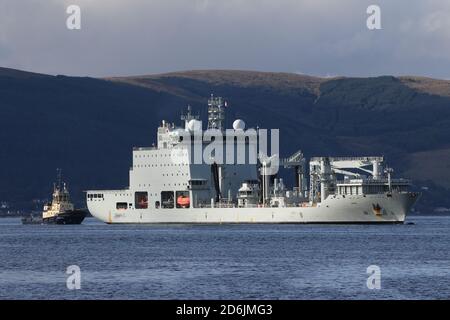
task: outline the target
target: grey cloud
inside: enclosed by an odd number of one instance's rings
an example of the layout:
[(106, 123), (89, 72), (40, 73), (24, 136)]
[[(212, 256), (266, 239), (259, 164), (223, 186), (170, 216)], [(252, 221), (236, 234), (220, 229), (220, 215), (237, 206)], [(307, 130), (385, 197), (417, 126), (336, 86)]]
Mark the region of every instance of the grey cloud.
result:
[[(99, 76), (141, 74), (193, 69), (224, 68), (295, 72), (325, 76), (332, 75), (364, 76), (386, 74), (413, 74), (449, 78), (450, 46), (450, 2), (445, 0), (341, 0), (169, 0), (63, 0), (0, 0), (0, 65), (54, 74), (86, 75)], [(82, 10), (82, 30), (70, 31), (65, 28), (65, 8), (70, 4), (79, 4)], [(366, 7), (376, 2), (382, 9), (382, 31), (369, 31), (366, 27)]]

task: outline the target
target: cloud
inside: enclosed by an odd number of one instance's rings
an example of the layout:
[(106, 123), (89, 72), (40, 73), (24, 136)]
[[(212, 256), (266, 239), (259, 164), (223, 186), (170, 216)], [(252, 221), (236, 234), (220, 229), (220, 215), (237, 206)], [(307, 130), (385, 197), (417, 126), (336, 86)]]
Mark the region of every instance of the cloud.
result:
[[(0, 2), (0, 65), (54, 74), (87, 75), (98, 76), (144, 74), (179, 70), (219, 68), (294, 72), (301, 69), (305, 74), (363, 76), (386, 74), (413, 74), (449, 78), (450, 73), (441, 66), (450, 65), (450, 2), (443, 0), (408, 0), (400, 1), (378, 0), (382, 15), (382, 30), (371, 31), (366, 28), (366, 9), (374, 1), (364, 0), (178, 0), (38, 0), (4, 1)], [(67, 16), (66, 7), (71, 4), (80, 5), (82, 12), (82, 30), (67, 30), (65, 23)]]

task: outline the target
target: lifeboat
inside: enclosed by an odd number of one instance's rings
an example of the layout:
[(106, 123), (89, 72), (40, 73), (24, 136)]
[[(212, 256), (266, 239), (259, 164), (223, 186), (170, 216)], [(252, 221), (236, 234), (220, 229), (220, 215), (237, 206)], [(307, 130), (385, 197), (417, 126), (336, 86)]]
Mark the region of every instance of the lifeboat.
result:
[(183, 208), (188, 208), (190, 205), (190, 198), (187, 196), (179, 196), (177, 199), (177, 205)]

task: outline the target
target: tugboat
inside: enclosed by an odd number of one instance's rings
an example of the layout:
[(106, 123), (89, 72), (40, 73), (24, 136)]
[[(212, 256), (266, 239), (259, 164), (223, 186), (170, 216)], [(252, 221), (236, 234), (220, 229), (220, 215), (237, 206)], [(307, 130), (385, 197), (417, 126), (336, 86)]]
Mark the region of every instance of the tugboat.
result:
[(54, 184), (54, 189), (52, 199), (52, 201), (45, 204), (43, 208), (42, 217), (36, 217), (32, 215), (22, 218), (22, 223), (25, 224), (81, 224), (86, 216), (86, 211), (74, 208), (74, 205), (71, 203), (68, 190), (66, 184), (62, 182), (61, 175), (61, 170), (58, 170), (58, 182)]

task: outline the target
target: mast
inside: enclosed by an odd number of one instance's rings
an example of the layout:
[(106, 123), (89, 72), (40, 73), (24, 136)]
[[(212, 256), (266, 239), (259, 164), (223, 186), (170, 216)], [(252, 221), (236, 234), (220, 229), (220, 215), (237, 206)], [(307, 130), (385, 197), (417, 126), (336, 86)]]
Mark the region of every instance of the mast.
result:
[(62, 182), (62, 170), (59, 168), (57, 168), (57, 179), (56, 186), (58, 190), (61, 190)]
[(189, 106), (188, 104), (186, 113), (182, 113), (180, 118), (181, 118), (182, 122), (183, 120), (185, 124), (184, 127), (187, 128), (188, 128), (188, 123), (192, 120), (199, 120), (199, 116), (200, 117), (197, 113), (195, 116), (192, 112), (192, 108), (190, 104)]
[(225, 113), (225, 109), (226, 105), (221, 97), (215, 97), (211, 93), (211, 97), (208, 101), (208, 129), (217, 129), (223, 131), (224, 127)]

